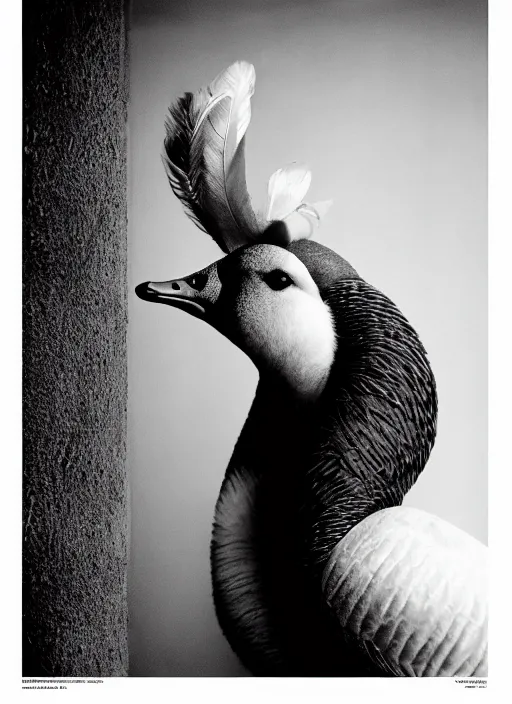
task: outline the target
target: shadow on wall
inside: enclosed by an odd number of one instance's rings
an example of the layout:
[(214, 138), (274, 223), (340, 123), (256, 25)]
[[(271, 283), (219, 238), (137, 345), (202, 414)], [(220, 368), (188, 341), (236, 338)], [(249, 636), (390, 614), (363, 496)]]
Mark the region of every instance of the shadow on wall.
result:
[(209, 326), (167, 306), (150, 306), (134, 297), (133, 285), (147, 279), (164, 280), (190, 273), (220, 257), (219, 249), (187, 219), (168, 185), (160, 159), (164, 119), (169, 103), (182, 92), (202, 86), (233, 61), (244, 58), (256, 66), (257, 80), (246, 150), (249, 188), (257, 205), (263, 201), (269, 174), (292, 160), (306, 161), (313, 171), (311, 201), (333, 197), (335, 204), (319, 234), (321, 241), (347, 258), (364, 278), (385, 292), (399, 306), (421, 335), (436, 375), (440, 400), (439, 433), (432, 459), (405, 502), (437, 514), (485, 542), (487, 538), (486, 179), (486, 18), (484, 2), (375, 1), (357, 2), (178, 2), (134, 0), (131, 23), (130, 216), (129, 456), (132, 492), (132, 556), (130, 572), (130, 674), (138, 676), (246, 675), (221, 634), (212, 606), (209, 566), (209, 543), (214, 505), (226, 465), (252, 399), (257, 376), (247, 359)]

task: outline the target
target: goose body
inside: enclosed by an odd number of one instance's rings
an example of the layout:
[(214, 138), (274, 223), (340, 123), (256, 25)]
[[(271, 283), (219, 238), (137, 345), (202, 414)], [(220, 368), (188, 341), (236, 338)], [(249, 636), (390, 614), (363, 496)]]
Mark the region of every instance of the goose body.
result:
[[(234, 224), (230, 214), (219, 227), (219, 212), (231, 214), (248, 207), (246, 196), (229, 193), (239, 166), (247, 120), (247, 102), (254, 88), (254, 72), (242, 65), (230, 73), (230, 82), (217, 79), (203, 95), (203, 107), (189, 97), (182, 106), (187, 116), (175, 112), (166, 143), (171, 186), (203, 227), (212, 233), (228, 256), (185, 279), (139, 285), (136, 290), (140, 298), (178, 307), (209, 323), (245, 352), (261, 374), (255, 398), (229, 464), (216, 505), (211, 550), (213, 594), (219, 622), (234, 651), (255, 675), (369, 676), (486, 675), (486, 624), (485, 547), (435, 516), (399, 506), (427, 462), (435, 437), (437, 417), (436, 386), (426, 353), (414, 329), (386, 296), (364, 281), (348, 262), (331, 250), (303, 237), (304, 223), (319, 215), (321, 207), (303, 206), (304, 182), (296, 168), (273, 177), (268, 215), (278, 211), (282, 219), (265, 223), (251, 212)], [(211, 208), (212, 198), (219, 197), (217, 187), (194, 173), (199, 128), (222, 101), (243, 111), (236, 124), (211, 117), (217, 135), (225, 133), (226, 147), (220, 150), (226, 197), (238, 202), (236, 207)], [(182, 155), (183, 143), (191, 147)], [(223, 240), (223, 226), (230, 232)]]

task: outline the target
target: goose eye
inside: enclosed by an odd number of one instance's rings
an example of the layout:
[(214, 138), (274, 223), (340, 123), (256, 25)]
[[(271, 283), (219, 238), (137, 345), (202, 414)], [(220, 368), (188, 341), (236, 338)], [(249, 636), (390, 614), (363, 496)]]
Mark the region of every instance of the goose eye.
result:
[(207, 274), (203, 273), (197, 273), (184, 280), (194, 289), (200, 291), (205, 287), (208, 278)]
[(281, 270), (274, 270), (263, 277), (264, 280), (270, 288), (276, 291), (280, 291), (286, 288), (294, 283), (292, 279), (286, 273)]

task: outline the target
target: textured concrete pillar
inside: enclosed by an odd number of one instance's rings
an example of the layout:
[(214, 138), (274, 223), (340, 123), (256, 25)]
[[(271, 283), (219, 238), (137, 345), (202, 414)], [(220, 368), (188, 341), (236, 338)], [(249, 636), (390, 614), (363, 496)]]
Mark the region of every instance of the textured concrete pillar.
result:
[(24, 5), (24, 187), (23, 210), (24, 359), (23, 596), (23, 675), (28, 676), (118, 676), (127, 674), (127, 481), (125, 468), (127, 375), (126, 344), (127, 310), (127, 234), (126, 157), (127, 69), (125, 10), (123, 0), (42, 0)]

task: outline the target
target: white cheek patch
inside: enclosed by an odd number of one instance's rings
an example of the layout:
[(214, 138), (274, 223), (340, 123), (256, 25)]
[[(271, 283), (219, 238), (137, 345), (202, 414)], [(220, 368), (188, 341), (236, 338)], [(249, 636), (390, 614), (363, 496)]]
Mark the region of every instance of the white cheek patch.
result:
[(323, 389), (333, 362), (336, 348), (336, 339), (332, 317), (329, 309), (321, 299), (299, 291), (300, 297), (300, 304), (294, 301), (289, 310), (285, 312), (289, 350), (283, 371), (292, 385), (299, 394), (319, 394)]
[(336, 340), (332, 317), (329, 309), (319, 296), (312, 295), (294, 287), (278, 298), (267, 325), (261, 332), (257, 342), (258, 356), (285, 381), (294, 394), (300, 397), (312, 399), (318, 396), (325, 386), (334, 358), (336, 347)]
[(280, 291), (274, 291), (263, 281), (261, 275), (248, 276), (238, 292), (236, 309), (237, 333), (232, 339), (253, 361), (262, 375), (278, 377), (296, 397), (312, 400), (319, 396), (325, 386), (333, 362), (336, 349), (336, 339), (334, 323), (331, 312), (322, 299), (317, 287), (304, 264), (292, 254), (288, 254), (284, 261), (272, 263), (276, 268), (281, 267), (296, 283)]

